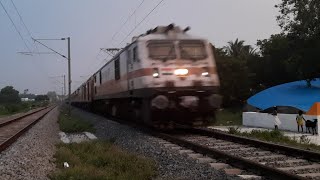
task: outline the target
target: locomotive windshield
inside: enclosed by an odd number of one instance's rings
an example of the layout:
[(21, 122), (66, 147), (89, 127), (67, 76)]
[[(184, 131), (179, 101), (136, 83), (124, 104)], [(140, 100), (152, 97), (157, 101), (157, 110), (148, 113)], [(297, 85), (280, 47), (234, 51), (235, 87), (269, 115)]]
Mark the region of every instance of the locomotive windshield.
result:
[(174, 59), (176, 58), (175, 47), (173, 42), (171, 41), (150, 41), (148, 45), (149, 52), (149, 56), (151, 59), (168, 60)]
[(190, 60), (188, 59), (194, 60), (198, 60), (205, 59), (207, 56), (204, 44), (202, 41), (192, 40), (182, 40), (181, 42), (180, 40), (179, 46), (181, 57), (181, 59), (185, 59)]
[[(177, 49), (177, 45), (175, 45), (174, 41), (157, 40), (153, 40), (148, 43), (149, 56), (151, 59), (160, 60), (172, 60), (177, 58), (176, 51), (175, 49)], [(200, 60), (204, 59), (208, 56), (207, 55), (205, 47), (204, 42), (200, 40), (180, 40), (178, 45), (179, 49), (179, 53), (180, 59), (189, 60)]]

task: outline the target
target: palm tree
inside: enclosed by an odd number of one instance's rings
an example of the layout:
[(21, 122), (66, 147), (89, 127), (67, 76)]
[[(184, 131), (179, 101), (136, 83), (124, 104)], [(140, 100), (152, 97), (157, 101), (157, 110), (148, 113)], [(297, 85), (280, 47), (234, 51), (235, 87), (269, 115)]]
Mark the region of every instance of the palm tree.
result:
[(238, 38), (233, 42), (231, 41), (228, 42), (228, 46), (225, 46), (224, 48), (229, 56), (240, 59), (246, 59), (251, 56), (255, 56), (256, 54), (256, 50), (254, 49), (249, 45), (244, 45), (244, 41), (242, 40), (239, 41)]

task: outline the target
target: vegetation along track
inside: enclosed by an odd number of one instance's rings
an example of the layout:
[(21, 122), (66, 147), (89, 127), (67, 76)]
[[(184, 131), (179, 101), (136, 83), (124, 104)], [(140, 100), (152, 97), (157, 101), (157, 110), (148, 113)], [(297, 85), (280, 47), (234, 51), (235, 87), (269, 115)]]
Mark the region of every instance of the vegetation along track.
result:
[(0, 122), (0, 152), (4, 150), (8, 147), (20, 136), (39, 120), (44, 117), (47, 113), (51, 111), (55, 106), (51, 106), (49, 107), (48, 107), (37, 109), (23, 115), (16, 117), (9, 117), (1, 121)]
[(260, 141), (228, 134), (214, 130), (202, 128), (195, 128), (193, 129), (183, 130), (173, 133), (153, 133), (157, 136), (166, 140), (210, 157), (224, 161), (233, 166), (250, 171), (265, 177), (273, 179), (320, 179), (320, 154), (313, 152), (281, 145), (270, 143)]

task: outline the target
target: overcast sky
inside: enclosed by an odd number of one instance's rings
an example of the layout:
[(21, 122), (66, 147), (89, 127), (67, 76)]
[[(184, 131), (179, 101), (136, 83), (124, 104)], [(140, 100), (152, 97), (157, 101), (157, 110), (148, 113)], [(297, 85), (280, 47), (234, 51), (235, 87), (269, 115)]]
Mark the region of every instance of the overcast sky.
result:
[[(233, 41), (238, 38), (251, 45), (255, 45), (257, 40), (269, 38), (271, 34), (279, 33), (280, 29), (277, 24), (276, 19), (278, 11), (274, 6), (279, 0), (165, 0), (125, 39), (125, 38), (134, 28), (161, 0), (51, 0), (13, 0), (28, 29), (34, 38), (54, 38), (71, 37), (71, 47), (73, 90), (76, 88), (94, 72), (105, 63), (106, 54), (98, 50), (103, 47), (123, 47), (126, 43), (131, 41), (132, 36), (140, 34), (159, 25), (166, 25), (173, 23), (182, 27), (191, 26), (190, 33), (206, 38), (217, 47), (225, 46), (228, 41)], [(11, 17), (24, 40), (18, 34), (1, 5), (0, 8), (0, 54), (0, 88), (10, 84), (22, 93), (24, 89), (29, 89), (30, 93), (40, 94), (49, 91), (56, 91), (61, 95), (62, 78), (51, 78), (58, 76), (67, 75), (67, 61), (58, 55), (51, 54), (27, 56), (17, 53), (29, 51), (24, 42), (25, 41), (31, 51), (50, 52), (45, 48), (33, 43), (28, 32), (21, 22), (11, 0), (0, 0)], [(41, 41), (50, 47), (67, 56), (67, 41)], [(127, 19), (140, 4), (140, 6), (125, 25), (121, 28)]]

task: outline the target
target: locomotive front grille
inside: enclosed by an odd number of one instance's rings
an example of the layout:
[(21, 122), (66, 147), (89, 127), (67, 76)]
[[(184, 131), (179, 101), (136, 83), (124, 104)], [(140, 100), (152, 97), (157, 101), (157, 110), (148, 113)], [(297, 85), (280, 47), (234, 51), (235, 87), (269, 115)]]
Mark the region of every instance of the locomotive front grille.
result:
[(172, 81), (166, 81), (165, 83), (165, 87), (175, 87), (174, 82)]
[(193, 81), (193, 86), (197, 87), (202, 86), (202, 81)]

